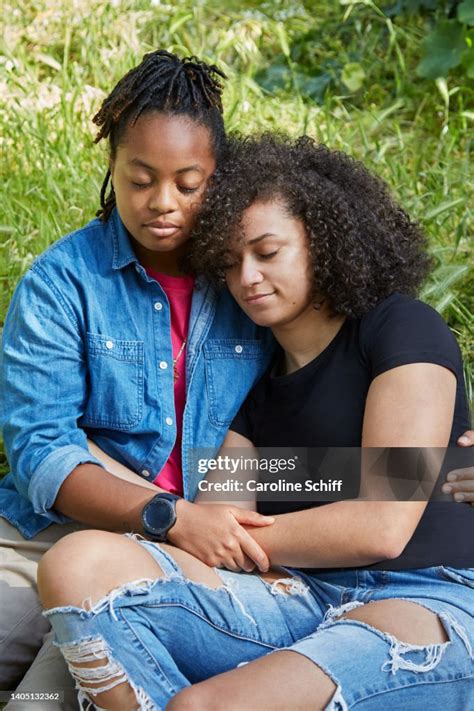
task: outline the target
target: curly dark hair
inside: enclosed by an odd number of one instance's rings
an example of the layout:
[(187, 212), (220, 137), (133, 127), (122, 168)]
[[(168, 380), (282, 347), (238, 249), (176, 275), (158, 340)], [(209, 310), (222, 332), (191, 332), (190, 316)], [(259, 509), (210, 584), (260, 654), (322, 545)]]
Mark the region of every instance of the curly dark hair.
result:
[(289, 215), (302, 221), (307, 231), (314, 269), (314, 301), (326, 300), (333, 314), (359, 317), (395, 291), (415, 296), (431, 266), (431, 260), (426, 251), (426, 239), (419, 227), (393, 200), (384, 182), (372, 174), (359, 162), (345, 154), (317, 144), (309, 137), (295, 139), (273, 134), (264, 134), (259, 137), (234, 137), (229, 139), (227, 156), (212, 178), (194, 231), (187, 267), (191, 273), (204, 275), (217, 285), (224, 285), (231, 237), (239, 233), (244, 211), (255, 201), (281, 200), (288, 210)]

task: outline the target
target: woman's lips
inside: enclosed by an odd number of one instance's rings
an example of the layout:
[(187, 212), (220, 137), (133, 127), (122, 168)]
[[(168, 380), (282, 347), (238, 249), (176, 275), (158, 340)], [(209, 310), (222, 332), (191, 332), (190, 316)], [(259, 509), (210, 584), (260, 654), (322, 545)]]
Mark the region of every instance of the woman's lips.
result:
[(271, 292), (269, 293), (259, 294), (252, 296), (247, 297), (243, 300), (248, 304), (251, 305), (255, 305), (263, 303), (276, 292)]
[(152, 223), (150, 224), (146, 224), (145, 226), (150, 233), (154, 236), (159, 238), (163, 238), (170, 237), (180, 230), (179, 226), (169, 223)]

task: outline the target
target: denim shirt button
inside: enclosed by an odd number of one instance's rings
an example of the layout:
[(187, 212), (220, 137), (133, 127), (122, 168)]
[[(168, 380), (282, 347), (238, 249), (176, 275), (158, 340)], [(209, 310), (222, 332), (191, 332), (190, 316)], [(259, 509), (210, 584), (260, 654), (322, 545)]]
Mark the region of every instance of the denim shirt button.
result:
[(173, 423), (173, 421), (171, 417), (166, 417), (165, 422), (168, 426), (171, 426)]
[(168, 365), (166, 361), (161, 361), (159, 364), (160, 369), (165, 370), (168, 368)]
[(154, 305), (154, 309), (157, 311), (161, 311), (163, 307), (162, 303), (160, 302), (155, 302)]
[(107, 340), (105, 344), (106, 348), (110, 350), (111, 349), (113, 349), (114, 345), (114, 344), (111, 340)]
[(240, 345), (236, 345), (235, 348), (235, 352), (239, 354), (241, 354), (243, 351), (243, 347)]
[(144, 469), (145, 470), (141, 470), (143, 471), (141, 472), (144, 477), (148, 477), (150, 476), (150, 472), (148, 470)]

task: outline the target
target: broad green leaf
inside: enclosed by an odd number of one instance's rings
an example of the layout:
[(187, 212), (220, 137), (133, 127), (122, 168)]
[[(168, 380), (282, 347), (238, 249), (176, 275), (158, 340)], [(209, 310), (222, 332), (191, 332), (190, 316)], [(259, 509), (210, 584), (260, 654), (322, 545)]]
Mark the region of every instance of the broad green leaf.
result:
[(341, 79), (345, 86), (352, 92), (358, 91), (362, 86), (366, 75), (362, 67), (359, 63), (349, 63), (344, 66), (341, 76)]
[(298, 71), (292, 73), (289, 67), (278, 60), (277, 62), (258, 72), (255, 78), (259, 86), (272, 93), (283, 90), (287, 90), (293, 85), (304, 95), (319, 103), (323, 102), (326, 90), (333, 80), (331, 75), (327, 72), (322, 74), (309, 74)]
[(430, 79), (446, 76), (451, 68), (455, 67), (460, 63), (462, 54), (466, 46), (464, 36), (463, 27), (455, 20), (446, 20), (439, 23), (433, 32), (427, 37), (423, 43), (423, 56), (421, 61), (417, 68), (417, 75)]
[(277, 63), (273, 64), (258, 72), (255, 77), (257, 83), (267, 91), (274, 92), (280, 89), (285, 89), (289, 84), (291, 80), (291, 73), (287, 65), (278, 61)]
[(319, 104), (323, 103), (326, 90), (333, 81), (331, 75), (327, 73), (316, 75), (311, 75), (298, 72), (294, 76), (295, 83), (299, 91), (303, 94), (311, 98)]
[(474, 46), (465, 51), (462, 55), (461, 61), (463, 66), (466, 70), (468, 78), (474, 79)]
[(457, 13), (458, 20), (462, 23), (470, 25), (474, 25), (474, 0), (465, 0), (458, 6)]

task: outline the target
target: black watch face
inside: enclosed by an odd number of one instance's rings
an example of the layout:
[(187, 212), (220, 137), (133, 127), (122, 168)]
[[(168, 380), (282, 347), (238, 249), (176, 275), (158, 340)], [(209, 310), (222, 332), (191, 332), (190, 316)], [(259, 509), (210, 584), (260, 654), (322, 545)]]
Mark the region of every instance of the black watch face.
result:
[(175, 520), (175, 513), (173, 504), (169, 501), (165, 499), (154, 499), (145, 509), (143, 515), (143, 521), (147, 529), (152, 533), (159, 535), (166, 533)]

